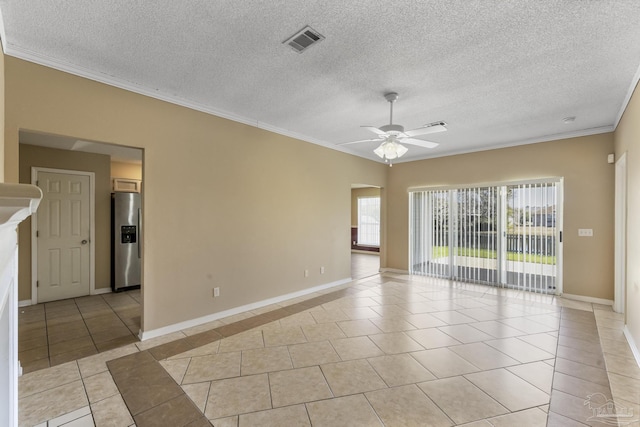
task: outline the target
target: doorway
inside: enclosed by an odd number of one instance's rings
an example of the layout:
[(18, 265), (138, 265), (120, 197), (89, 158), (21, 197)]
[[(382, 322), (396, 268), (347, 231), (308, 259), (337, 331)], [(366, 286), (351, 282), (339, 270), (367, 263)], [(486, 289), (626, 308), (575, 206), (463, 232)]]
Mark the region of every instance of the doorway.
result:
[(380, 256), (382, 237), (382, 225), (383, 208), (381, 188), (369, 185), (353, 184), (351, 190), (351, 278), (356, 279), (377, 275), (380, 270)]
[[(111, 195), (114, 191), (142, 192), (143, 150), (84, 140), (76, 138), (21, 130), (19, 134), (20, 183), (38, 182), (46, 196), (38, 212), (40, 218), (34, 217), (20, 224), (19, 245), (18, 292), (20, 309), (18, 313), (18, 354), (24, 373), (71, 361), (138, 341), (138, 337), (142, 324), (142, 293), (140, 289), (114, 293), (111, 288), (111, 211), (110, 207)], [(42, 244), (43, 229), (48, 239), (68, 234), (73, 241), (67, 248)], [(87, 181), (83, 176), (88, 176), (93, 200), (81, 199)], [(87, 269), (84, 260), (89, 250), (89, 287), (86, 283)], [(53, 260), (45, 268), (39, 260)], [(87, 205), (90, 212), (90, 221), (86, 220)], [(90, 229), (88, 239), (85, 235), (87, 225)], [(51, 285), (46, 289), (42, 278)]]

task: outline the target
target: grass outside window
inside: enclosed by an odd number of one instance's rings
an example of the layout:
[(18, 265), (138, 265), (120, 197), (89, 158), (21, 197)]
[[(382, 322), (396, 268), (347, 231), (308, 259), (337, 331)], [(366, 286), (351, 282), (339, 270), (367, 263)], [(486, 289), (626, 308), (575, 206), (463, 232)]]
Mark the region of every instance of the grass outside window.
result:
[[(506, 252), (506, 258), (508, 261), (537, 263), (541, 264), (554, 265), (556, 264), (556, 256), (542, 255), (530, 253), (514, 252)], [(459, 247), (454, 249), (455, 251), (455, 255), (476, 258), (497, 259), (497, 251), (488, 249), (476, 248), (469, 248)], [(449, 246), (433, 246), (433, 258), (449, 257)]]

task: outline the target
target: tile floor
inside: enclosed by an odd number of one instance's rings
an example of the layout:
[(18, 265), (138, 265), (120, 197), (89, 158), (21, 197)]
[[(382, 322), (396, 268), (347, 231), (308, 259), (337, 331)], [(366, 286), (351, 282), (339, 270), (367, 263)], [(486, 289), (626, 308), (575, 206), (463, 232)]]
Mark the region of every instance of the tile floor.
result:
[(380, 263), (380, 258), (379, 254), (355, 253), (351, 253), (351, 276), (354, 280), (363, 278), (378, 274)]
[[(140, 289), (116, 293), (98, 295), (40, 304), (19, 308), (19, 356), (24, 374), (46, 368), (118, 347), (137, 342), (137, 337), (140, 326)], [(352, 275), (354, 279), (368, 277), (379, 273), (379, 254), (352, 253)]]
[(24, 374), (75, 360), (138, 341), (137, 335), (140, 328), (140, 290), (133, 290), (124, 292), (90, 296), (40, 304), (19, 308), (19, 357)]
[(114, 426), (306, 426), (440, 426), (545, 426), (618, 425), (600, 409), (615, 400), (620, 425), (639, 425), (640, 371), (624, 338), (621, 317), (606, 306), (565, 300), (561, 298), (405, 275), (385, 274), (354, 282), (346, 286), (229, 318), (154, 340), (134, 344), (24, 375), (20, 380), (20, 425)]

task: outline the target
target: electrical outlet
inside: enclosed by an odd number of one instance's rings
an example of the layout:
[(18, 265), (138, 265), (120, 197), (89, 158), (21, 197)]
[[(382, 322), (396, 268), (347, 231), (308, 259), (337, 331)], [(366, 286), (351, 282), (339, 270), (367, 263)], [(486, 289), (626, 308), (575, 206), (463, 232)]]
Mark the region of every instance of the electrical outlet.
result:
[(324, 274), (325, 272), (325, 268), (326, 267), (322, 266), (320, 268), (320, 274)]
[(578, 235), (581, 237), (593, 237), (593, 229), (579, 229), (578, 231)]
[(214, 287), (213, 290), (213, 297), (219, 297), (220, 295), (220, 288), (218, 287)]
[(310, 270), (306, 269), (304, 271), (304, 277), (309, 277), (309, 271)]

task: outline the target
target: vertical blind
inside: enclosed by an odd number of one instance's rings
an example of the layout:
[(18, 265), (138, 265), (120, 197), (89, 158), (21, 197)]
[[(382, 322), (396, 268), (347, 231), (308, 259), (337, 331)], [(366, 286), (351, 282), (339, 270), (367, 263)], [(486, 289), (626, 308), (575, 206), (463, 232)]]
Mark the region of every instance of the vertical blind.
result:
[(358, 197), (358, 245), (375, 246), (380, 246), (380, 197)]
[(558, 186), (556, 182), (515, 185), (508, 186), (506, 194), (507, 227), (506, 234), (506, 249), (508, 256), (505, 262), (506, 283), (515, 287), (540, 292), (555, 292), (557, 286), (558, 264), (558, 244), (560, 231), (558, 227)]
[(512, 287), (539, 292), (555, 292), (557, 286), (558, 264), (557, 244), (559, 240), (558, 215), (558, 181), (524, 184), (410, 191), (410, 273), (449, 278), (462, 281), (485, 283)]

